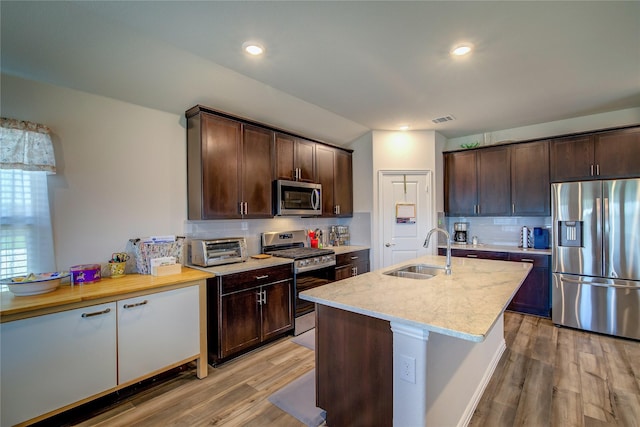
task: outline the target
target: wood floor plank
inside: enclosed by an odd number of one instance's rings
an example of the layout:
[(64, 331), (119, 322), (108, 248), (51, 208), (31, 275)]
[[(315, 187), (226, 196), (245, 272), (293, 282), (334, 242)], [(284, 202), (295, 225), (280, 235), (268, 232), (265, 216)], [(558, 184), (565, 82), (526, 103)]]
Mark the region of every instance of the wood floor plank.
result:
[(542, 390), (552, 390), (553, 372), (553, 366), (532, 358), (522, 390), (519, 400), (514, 422), (514, 425), (536, 427), (550, 425), (551, 419), (552, 400), (553, 394), (548, 392), (539, 392)]

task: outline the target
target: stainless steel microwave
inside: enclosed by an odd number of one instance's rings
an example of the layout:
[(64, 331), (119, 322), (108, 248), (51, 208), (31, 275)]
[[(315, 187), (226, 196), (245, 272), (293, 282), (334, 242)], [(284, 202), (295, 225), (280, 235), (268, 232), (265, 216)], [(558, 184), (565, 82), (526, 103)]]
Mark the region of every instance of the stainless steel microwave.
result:
[(321, 215), (322, 203), (322, 191), (321, 184), (309, 183), (285, 180), (276, 180), (274, 183), (274, 207), (276, 216), (310, 216)]

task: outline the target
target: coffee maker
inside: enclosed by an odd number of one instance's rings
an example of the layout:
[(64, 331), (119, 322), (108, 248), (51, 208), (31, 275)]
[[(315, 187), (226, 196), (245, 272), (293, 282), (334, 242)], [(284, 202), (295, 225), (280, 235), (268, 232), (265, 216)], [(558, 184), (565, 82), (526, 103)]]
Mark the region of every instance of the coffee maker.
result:
[(467, 223), (461, 222), (455, 222), (454, 225), (454, 243), (461, 244), (467, 244)]

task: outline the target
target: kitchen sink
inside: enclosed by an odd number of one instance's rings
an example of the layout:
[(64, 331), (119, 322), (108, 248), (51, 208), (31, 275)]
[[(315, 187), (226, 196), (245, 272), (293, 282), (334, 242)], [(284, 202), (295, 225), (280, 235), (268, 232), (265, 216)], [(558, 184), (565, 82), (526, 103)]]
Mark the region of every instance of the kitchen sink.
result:
[(429, 279), (439, 274), (445, 273), (444, 267), (434, 266), (429, 265), (425, 264), (412, 264), (396, 269), (383, 273), (383, 274), (397, 277), (410, 278), (414, 279), (423, 280)]

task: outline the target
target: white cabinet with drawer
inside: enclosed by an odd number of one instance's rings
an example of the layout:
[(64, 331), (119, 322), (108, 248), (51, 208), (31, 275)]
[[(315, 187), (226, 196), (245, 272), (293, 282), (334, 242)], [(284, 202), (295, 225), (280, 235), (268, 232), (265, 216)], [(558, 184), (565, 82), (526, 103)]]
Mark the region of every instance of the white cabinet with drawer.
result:
[(116, 304), (112, 302), (0, 324), (0, 344), (2, 351), (0, 374), (1, 378), (1, 426), (9, 426), (57, 409), (117, 386), (116, 345)]
[(183, 288), (117, 301), (118, 319), (118, 360), (119, 384), (124, 384), (146, 375), (160, 371), (171, 365), (177, 365), (186, 360), (193, 360), (200, 352), (200, 336), (198, 303), (199, 299), (199, 290), (197, 286)]

